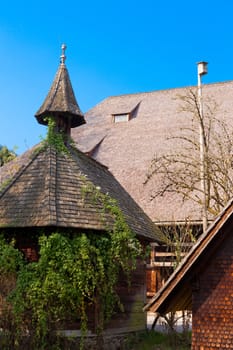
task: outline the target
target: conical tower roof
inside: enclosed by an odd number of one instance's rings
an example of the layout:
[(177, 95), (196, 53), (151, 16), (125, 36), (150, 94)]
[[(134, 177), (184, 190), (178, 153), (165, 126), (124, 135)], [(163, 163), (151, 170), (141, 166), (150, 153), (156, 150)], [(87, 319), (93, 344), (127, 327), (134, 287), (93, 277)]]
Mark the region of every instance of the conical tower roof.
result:
[(104, 203), (94, 200), (90, 190), (95, 189), (101, 193), (109, 196), (116, 201), (132, 231), (138, 236), (150, 241), (161, 241), (160, 232), (148, 217), (113, 176), (106, 167), (74, 148), (70, 147), (67, 154), (58, 152), (53, 146), (49, 145), (37, 152), (33, 149), (0, 169), (0, 178), (4, 181), (10, 173), (10, 180), (8, 185), (0, 191), (0, 228), (38, 227), (60, 227), (97, 230), (105, 230), (113, 225), (113, 217), (109, 214), (104, 215)]
[[(63, 148), (58, 147), (56, 136), (60, 136), (59, 122), (64, 122), (66, 128), (67, 116), (75, 124), (84, 120), (75, 99), (68, 74), (64, 64), (64, 50), (61, 63), (56, 77), (48, 96), (36, 116), (39, 122), (45, 123), (44, 118), (48, 112), (57, 123), (52, 131), (53, 137), (49, 138), (40, 145), (22, 155), (0, 169), (0, 227), (10, 228), (57, 227), (74, 228), (80, 230), (105, 230), (114, 224), (114, 216), (109, 212), (105, 212), (104, 201), (93, 199), (93, 192), (99, 193), (100, 197), (107, 195), (116, 202), (131, 230), (138, 236), (146, 240), (160, 241), (160, 232), (149, 218), (112, 175), (107, 168), (75, 148), (70, 146), (63, 138), (59, 140)], [(1, 186), (1, 182), (7, 186)]]
[(69, 74), (65, 64), (65, 58), (66, 60), (65, 51), (66, 47), (63, 43), (62, 48), (62, 52), (60, 64), (54, 80), (52, 84), (48, 94), (43, 103), (35, 115), (35, 116), (40, 124), (47, 125), (48, 123), (47, 118), (51, 116), (55, 117), (59, 117), (61, 115), (64, 117), (70, 128), (76, 127), (85, 123), (84, 117), (76, 100), (75, 96), (69, 76)]

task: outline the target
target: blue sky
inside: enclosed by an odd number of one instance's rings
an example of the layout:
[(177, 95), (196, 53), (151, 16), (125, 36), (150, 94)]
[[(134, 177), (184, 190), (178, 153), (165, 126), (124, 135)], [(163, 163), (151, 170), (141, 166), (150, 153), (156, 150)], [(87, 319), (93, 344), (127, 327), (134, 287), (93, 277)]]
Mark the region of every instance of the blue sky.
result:
[(233, 28), (232, 24), (233, 10), (233, 2), (229, 0), (215, 1), (198, 0), (194, 1), (180, 0), (107, 0), (79, 0), (53, 1), (45, 0), (35, 1), (2, 1), (0, 12), (0, 143), (11, 148), (18, 146), (17, 154), (20, 154), (38, 142), (47, 130), (37, 123), (34, 115), (42, 103), (49, 89), (59, 65), (60, 47), (63, 42), (67, 44), (66, 63), (77, 99), (83, 112), (85, 112), (103, 99), (111, 95), (148, 91), (195, 85), (197, 81), (197, 71), (196, 62), (203, 60), (209, 61), (209, 73), (202, 81), (206, 83), (233, 80)]

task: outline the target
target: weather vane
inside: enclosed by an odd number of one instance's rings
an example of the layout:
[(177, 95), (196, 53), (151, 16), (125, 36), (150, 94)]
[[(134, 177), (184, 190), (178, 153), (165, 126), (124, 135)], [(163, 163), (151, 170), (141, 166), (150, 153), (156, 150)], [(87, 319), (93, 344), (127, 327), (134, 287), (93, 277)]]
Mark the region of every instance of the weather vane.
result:
[(61, 64), (65, 64), (66, 56), (65, 55), (65, 51), (67, 47), (65, 44), (62, 44), (61, 49), (62, 49), (62, 53), (60, 57), (60, 62)]

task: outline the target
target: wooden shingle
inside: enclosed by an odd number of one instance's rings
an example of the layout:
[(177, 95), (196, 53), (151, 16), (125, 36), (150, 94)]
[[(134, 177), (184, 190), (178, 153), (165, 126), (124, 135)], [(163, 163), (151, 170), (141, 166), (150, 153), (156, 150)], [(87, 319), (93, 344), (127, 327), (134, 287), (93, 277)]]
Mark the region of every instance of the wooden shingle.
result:
[(42, 105), (37, 112), (35, 116), (40, 124), (47, 125), (46, 117), (53, 115), (59, 114), (66, 118), (69, 122), (71, 127), (76, 127), (80, 125), (85, 124), (85, 120), (76, 99), (69, 76), (69, 74), (65, 64), (61, 64), (59, 67), (52, 85), (47, 96)]
[[(152, 196), (160, 186), (160, 177), (155, 177), (145, 185), (145, 181), (153, 158), (183, 151), (183, 145), (179, 138), (181, 131), (189, 128), (192, 123), (193, 115), (189, 112), (181, 112), (182, 102), (180, 96), (187, 96), (190, 89), (195, 92), (196, 87), (188, 87), (129, 94), (109, 97), (94, 106), (85, 114), (86, 124), (78, 128), (72, 130), (72, 136), (80, 150), (87, 152), (94, 150), (93, 155), (95, 159), (106, 165), (117, 179), (153, 221), (160, 224), (189, 222), (201, 222), (201, 213), (199, 205), (187, 200), (183, 201), (183, 197), (173, 193), (167, 193), (152, 200)], [(214, 112), (214, 117), (221, 121), (226, 121), (231, 131), (232, 127), (233, 93), (233, 81), (229, 81), (211, 84), (202, 85), (203, 101), (212, 106), (216, 104), (217, 108)], [(139, 104), (139, 106), (133, 118), (127, 122), (114, 123), (111, 114), (126, 113)]]
[[(63, 153), (57, 153), (53, 147), (49, 146), (37, 153), (33, 150), (23, 167), (16, 172), (7, 187), (0, 192), (0, 227), (43, 227), (47, 226), (66, 227), (83, 229), (104, 230), (108, 226), (113, 224), (113, 218), (107, 213), (103, 221), (102, 213), (104, 209), (101, 203), (94, 203), (92, 197), (85, 194), (85, 187), (96, 188), (102, 193), (107, 194), (116, 200), (126, 219), (132, 231), (139, 236), (148, 240), (160, 240), (160, 234), (151, 221), (108, 170), (107, 168), (76, 149), (70, 147), (69, 154)], [(2, 179), (8, 172), (10, 167), (14, 167), (13, 163), (4, 166), (1, 172)], [(19, 162), (18, 158), (15, 162)]]
[(35, 116), (39, 123), (47, 125), (50, 117), (54, 123), (52, 132), (62, 137), (61, 141), (67, 152), (57, 151), (55, 144), (49, 143), (36, 146), (32, 149), (0, 169), (0, 227), (62, 227), (82, 229), (104, 230), (113, 224), (113, 217), (104, 211), (104, 203), (92, 201), (91, 195), (85, 195), (86, 188), (97, 190), (102, 194), (107, 194), (116, 201), (130, 227), (135, 234), (147, 240), (160, 241), (160, 233), (149, 218), (129, 195), (114, 177), (107, 168), (75, 148), (69, 146), (70, 129), (85, 123), (85, 121), (75, 97), (67, 69), (65, 65), (65, 51), (66, 47), (63, 43), (60, 65), (47, 97)]

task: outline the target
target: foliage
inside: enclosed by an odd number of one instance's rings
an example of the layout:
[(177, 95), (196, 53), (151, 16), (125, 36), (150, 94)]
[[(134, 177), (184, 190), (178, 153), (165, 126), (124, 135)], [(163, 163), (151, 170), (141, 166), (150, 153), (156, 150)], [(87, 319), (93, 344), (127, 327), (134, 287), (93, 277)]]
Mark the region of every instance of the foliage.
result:
[[(181, 196), (184, 201), (189, 200), (203, 207), (205, 199), (207, 210), (210, 215), (216, 216), (230, 199), (232, 195), (233, 178), (232, 165), (233, 143), (233, 129), (225, 122), (223, 118), (220, 120), (216, 118), (216, 112), (218, 107), (214, 101), (209, 99), (205, 101), (203, 119), (201, 117), (196, 90), (189, 89), (186, 94), (178, 97), (181, 102), (179, 112), (191, 116), (189, 126), (182, 128), (179, 135), (173, 135), (167, 140), (173, 143), (170, 153), (157, 156), (152, 160), (150, 170), (148, 174), (146, 182), (155, 177), (159, 179), (160, 186), (153, 191), (152, 199), (170, 193), (175, 193)], [(204, 137), (204, 160), (206, 191), (205, 198), (200, 184), (201, 180), (200, 163), (200, 144), (199, 140), (200, 134), (200, 125), (203, 129)], [(177, 141), (176, 146), (174, 149), (174, 141)]]
[(0, 235), (0, 275), (3, 276), (1, 275), (17, 274), (17, 271), (24, 266), (24, 262), (22, 253), (21, 253), (14, 247), (15, 245), (15, 241), (13, 240), (8, 243), (4, 238), (3, 235)]
[(0, 166), (2, 166), (7, 163), (14, 159), (16, 156), (16, 154), (14, 150), (10, 150), (5, 146), (1, 146), (0, 144)]
[[(116, 200), (111, 197), (108, 193), (106, 194), (101, 192), (101, 188), (92, 184), (83, 176), (84, 185), (82, 188), (82, 193), (84, 200), (88, 195), (91, 200), (95, 206), (95, 208), (99, 208), (99, 213), (104, 225), (107, 232), (112, 238), (111, 238), (115, 248), (115, 252), (116, 256), (121, 257), (121, 263), (119, 259), (119, 262), (125, 274), (129, 274), (131, 270), (136, 268), (136, 258), (142, 254), (141, 246), (139, 242), (136, 238), (134, 234), (129, 227), (119, 206)], [(124, 243), (125, 248), (123, 251), (120, 243)], [(107, 224), (107, 219), (112, 222), (112, 225)], [(109, 220), (109, 216), (110, 216), (112, 220)]]
[[(117, 292), (117, 284), (119, 275), (123, 273), (130, 279), (130, 273), (136, 266), (136, 259), (141, 253), (141, 246), (128, 227), (118, 206), (108, 195), (103, 195), (97, 190), (94, 200), (104, 203), (104, 213), (113, 216), (113, 226), (98, 234), (94, 233), (54, 232), (48, 236), (41, 234), (39, 240), (39, 261), (25, 264), (18, 262), (18, 251), (11, 245), (5, 244), (0, 252), (0, 262), (4, 260), (4, 272), (13, 270), (16, 276), (14, 287), (7, 299), (11, 306), (14, 325), (17, 330), (16, 334), (22, 334), (26, 332), (33, 337), (33, 348), (38, 349), (45, 349), (49, 338), (54, 331), (62, 327), (64, 322), (80, 322), (84, 340), (88, 325), (88, 316), (90, 309), (96, 313), (98, 323), (96, 332), (101, 334), (105, 324), (111, 317), (117, 308), (122, 308)], [(0, 270), (0, 276), (4, 273)]]
[[(3, 237), (3, 235), (0, 235), (0, 298), (1, 308), (0, 327), (1, 331), (4, 330), (4, 338), (7, 342), (9, 349), (14, 347), (14, 341), (17, 334), (16, 320), (13, 316), (12, 307), (8, 300), (9, 296), (12, 292), (15, 289), (18, 271), (23, 268), (25, 263), (22, 253), (17, 250), (14, 246), (15, 242), (13, 241), (7, 242)], [(5, 348), (8, 349), (8, 347), (1, 344), (1, 348)]]
[[(83, 233), (70, 231), (63, 232), (57, 231), (47, 236), (43, 233), (39, 234), (39, 258), (38, 262), (24, 263), (23, 259), (19, 260), (20, 254), (18, 250), (14, 248), (13, 243), (0, 245), (0, 264), (4, 259), (4, 264), (0, 266), (0, 279), (12, 270), (14, 277), (14, 282), (4, 297), (8, 306), (9, 319), (15, 331), (12, 339), (13, 349), (27, 334), (27, 339), (31, 338), (31, 347), (38, 350), (48, 348), (49, 339), (65, 322), (76, 322), (81, 325), (82, 337), (80, 348), (83, 349), (83, 342), (88, 326), (88, 316), (91, 312), (95, 314), (96, 331), (99, 336), (115, 311), (122, 308), (117, 291), (118, 277), (124, 273), (130, 287), (130, 274), (136, 267), (136, 261), (142, 252), (141, 245), (129, 228), (117, 203), (108, 194), (104, 194), (97, 188), (85, 180), (83, 190), (83, 196), (90, 196), (99, 209), (99, 214), (103, 222), (103, 231)], [(56, 123), (52, 118), (48, 118), (48, 133), (42, 147), (49, 145), (54, 146), (57, 152), (68, 153), (66, 135), (56, 129)], [(107, 225), (106, 217), (111, 218), (111, 224)], [(2, 329), (6, 332), (6, 323), (2, 325)]]
[(187, 350), (191, 349), (190, 342), (191, 335), (189, 332), (189, 339), (183, 339), (183, 333), (179, 334), (175, 333), (171, 334), (162, 333), (155, 331), (148, 331), (143, 333), (136, 337), (135, 336), (131, 339), (129, 339), (129, 345), (131, 342), (131, 346), (127, 347), (127, 349), (134, 350)]
[(73, 140), (61, 130), (58, 130), (57, 128), (55, 119), (51, 117), (47, 117), (46, 119), (48, 124), (47, 133), (46, 137), (44, 141), (44, 145), (50, 145), (54, 146), (57, 152), (60, 153), (68, 153), (67, 145), (68, 143), (72, 145), (73, 144)]
[(71, 238), (60, 233), (54, 233), (48, 237), (44, 236), (40, 237), (40, 258), (38, 263), (32, 263), (26, 266), (19, 274), (16, 289), (12, 300), (16, 313), (22, 314), (23, 319), (27, 314), (32, 314), (34, 325), (37, 330), (37, 335), (39, 339), (45, 338), (48, 330), (52, 328), (57, 328), (56, 324), (61, 325), (62, 321), (73, 319), (80, 318), (83, 332), (85, 333), (87, 326), (87, 308), (91, 306), (97, 306), (102, 314), (101, 321), (109, 319), (113, 312), (115, 304), (118, 300), (115, 289), (121, 267), (124, 264), (126, 255), (130, 252), (127, 242), (127, 235), (119, 233), (115, 235), (105, 235), (97, 236), (93, 234), (82, 234)]

